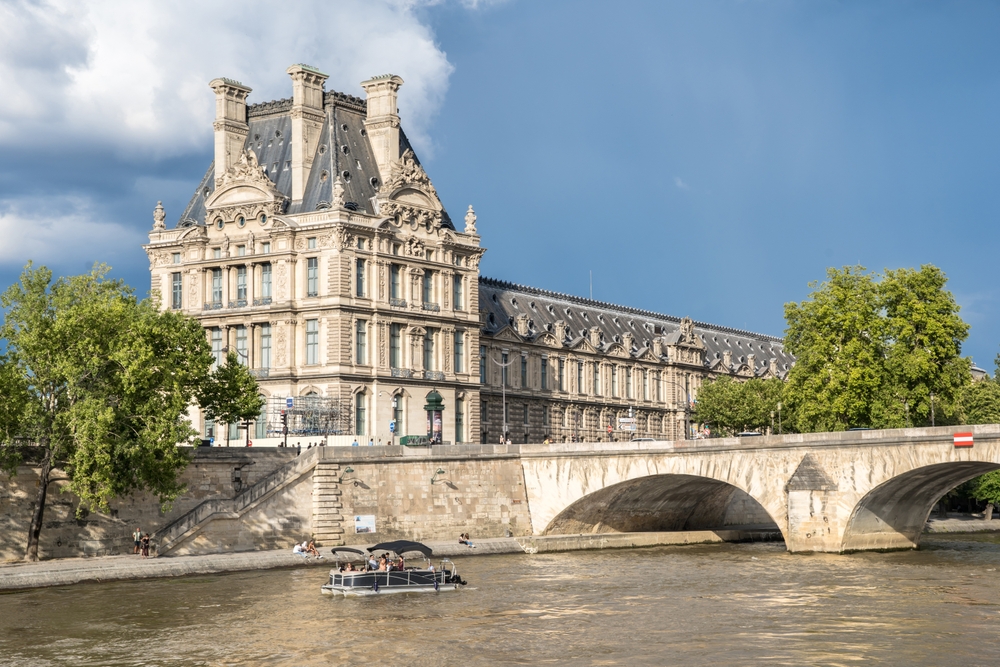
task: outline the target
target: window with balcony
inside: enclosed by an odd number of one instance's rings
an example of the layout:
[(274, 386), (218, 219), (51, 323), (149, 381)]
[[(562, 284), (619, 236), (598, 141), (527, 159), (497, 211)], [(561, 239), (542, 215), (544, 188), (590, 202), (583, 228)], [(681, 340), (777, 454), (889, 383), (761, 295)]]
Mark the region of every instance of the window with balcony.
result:
[(402, 324), (390, 324), (389, 357), (390, 368), (396, 369), (402, 367)]
[(246, 305), (247, 293), (247, 270), (246, 266), (239, 266), (237, 269), (237, 306)]
[(429, 309), (436, 306), (434, 290), (434, 272), (430, 270), (425, 270), (423, 275), (422, 292), (423, 304), (425, 308)]
[(269, 262), (261, 265), (261, 297), (262, 301), (261, 305), (268, 305), (272, 296), (272, 266)]
[(223, 351), (223, 347), (222, 330), (218, 327), (211, 328), (211, 345), (212, 353), (216, 366), (221, 365), (225, 362), (225, 354)]
[(402, 270), (400, 265), (396, 264), (390, 264), (390, 300), (392, 305), (405, 305), (404, 297), (402, 293), (401, 274)]
[(464, 310), (464, 290), (463, 288), (464, 284), (462, 275), (453, 275), (453, 304), (454, 310)]
[(245, 325), (238, 325), (236, 328), (236, 349), (238, 362), (246, 366), (248, 360), (247, 347), (247, 329)]
[(431, 329), (427, 329), (424, 336), (423, 343), (423, 366), (425, 371), (431, 371), (435, 370), (434, 357), (434, 331)]
[(261, 332), (261, 341), (260, 368), (265, 370), (271, 368), (272, 341), (271, 327), (270, 323), (263, 323), (260, 328)]
[(366, 262), (362, 259), (356, 259), (356, 297), (366, 297), (366, 284), (365, 280), (366, 274)]
[(464, 343), (465, 333), (462, 331), (455, 331), (454, 336), (454, 373), (464, 373)]
[(182, 296), (183, 292), (182, 285), (182, 274), (179, 272), (175, 272), (171, 274), (171, 304), (173, 309), (182, 309)]
[(367, 363), (367, 321), (358, 319), (356, 325), (356, 363), (362, 365)]
[(216, 307), (221, 307), (223, 290), (222, 289), (222, 270), (217, 268), (212, 270), (212, 305)]
[(318, 364), (318, 345), (319, 339), (318, 320), (312, 319), (306, 321), (306, 365), (314, 365)]
[(307, 260), (307, 297), (314, 297), (318, 296), (318, 258), (313, 257)]

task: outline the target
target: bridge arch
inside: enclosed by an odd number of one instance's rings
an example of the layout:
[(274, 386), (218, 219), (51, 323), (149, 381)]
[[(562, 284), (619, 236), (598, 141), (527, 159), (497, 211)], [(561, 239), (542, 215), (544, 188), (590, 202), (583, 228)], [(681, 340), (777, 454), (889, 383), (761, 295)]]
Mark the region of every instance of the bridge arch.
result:
[(566, 534), (702, 530), (712, 530), (745, 525), (778, 529), (779, 524), (763, 505), (740, 488), (726, 482), (712, 478), (688, 474), (669, 473), (648, 475), (630, 479), (599, 489), (577, 499), (556, 515), (543, 530), (543, 534)]
[(841, 551), (916, 548), (932, 508), (943, 495), (960, 484), (992, 470), (1000, 469), (1000, 464), (984, 461), (952, 461), (915, 468), (898, 475), (873, 488), (856, 503), (844, 530)]

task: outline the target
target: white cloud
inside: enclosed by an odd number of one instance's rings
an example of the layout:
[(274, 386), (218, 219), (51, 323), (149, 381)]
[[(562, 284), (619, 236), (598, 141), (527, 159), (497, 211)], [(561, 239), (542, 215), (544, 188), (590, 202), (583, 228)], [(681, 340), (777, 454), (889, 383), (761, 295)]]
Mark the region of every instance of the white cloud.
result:
[[(291, 96), (291, 85), (284, 68), (303, 61), (331, 74), (326, 87), (361, 96), (360, 81), (382, 73), (399, 74), (405, 81), (399, 104), (408, 136), (425, 154), (431, 147), (425, 128), (443, 101), (453, 67), (435, 41), (432, 30), (419, 19), (418, 10), (436, 0), (311, 0), (284, 4), (255, 0), (233, 3), (175, 0), (171, 2), (104, 0), (15, 0), (0, 4), (0, 80), (5, 90), (0, 98), (0, 145), (112, 145), (120, 154), (164, 156), (205, 149), (210, 140), (215, 98), (206, 83), (217, 76), (234, 77), (254, 89), (250, 102)], [(464, 0), (471, 8), (491, 3), (480, 0)]]
[(0, 209), (0, 238), (4, 239), (0, 247), (0, 267), (19, 268), (30, 260), (36, 263), (56, 266), (90, 260), (84, 253), (89, 251), (101, 254), (96, 259), (106, 260), (125, 254), (134, 254), (137, 247), (148, 240), (141, 232), (116, 223), (102, 221), (89, 201), (79, 198), (56, 199), (46, 198), (35, 200), (22, 200), (15, 203), (5, 202)]
[(691, 189), (690, 185), (682, 180), (679, 176), (675, 176), (674, 182), (676, 187), (683, 190), (689, 190)]

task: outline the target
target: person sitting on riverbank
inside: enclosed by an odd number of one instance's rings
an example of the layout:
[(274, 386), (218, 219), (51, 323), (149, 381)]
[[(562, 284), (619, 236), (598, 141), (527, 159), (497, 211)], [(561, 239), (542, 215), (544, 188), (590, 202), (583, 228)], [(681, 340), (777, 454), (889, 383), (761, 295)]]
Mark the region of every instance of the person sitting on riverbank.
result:
[(463, 544), (471, 548), (476, 548), (475, 544), (472, 542), (470, 537), (468, 533), (464, 533), (460, 535), (459, 544)]
[(293, 548), (293, 554), (303, 557), (304, 559), (308, 559), (309, 555), (306, 551), (306, 544), (305, 542), (301, 544), (297, 542)]
[(309, 541), (307, 546), (305, 550), (308, 555), (317, 557), (318, 559), (322, 559), (323, 557), (319, 552), (315, 546), (314, 541)]

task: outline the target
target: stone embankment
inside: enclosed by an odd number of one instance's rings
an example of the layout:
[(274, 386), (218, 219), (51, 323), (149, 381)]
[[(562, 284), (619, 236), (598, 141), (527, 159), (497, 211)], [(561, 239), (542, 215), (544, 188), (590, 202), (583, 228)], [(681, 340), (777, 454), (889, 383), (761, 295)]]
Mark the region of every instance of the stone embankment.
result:
[[(0, 566), (0, 591), (70, 585), (79, 583), (214, 574), (218, 573), (300, 567), (326, 567), (336, 562), (329, 554), (329, 549), (322, 549), (327, 557), (304, 559), (286, 550), (259, 551), (223, 554), (172, 556), (145, 559), (132, 555), (50, 560), (33, 563), (19, 563)], [(501, 554), (531, 554), (562, 551), (696, 544), (780, 539), (780, 532), (764, 530), (727, 530), (723, 531), (686, 531), (576, 535), (532, 536), (475, 540), (475, 549), (453, 542), (429, 542), (436, 559)]]

